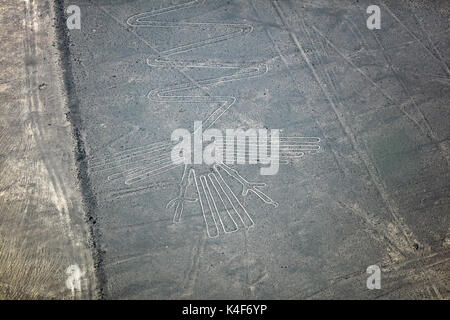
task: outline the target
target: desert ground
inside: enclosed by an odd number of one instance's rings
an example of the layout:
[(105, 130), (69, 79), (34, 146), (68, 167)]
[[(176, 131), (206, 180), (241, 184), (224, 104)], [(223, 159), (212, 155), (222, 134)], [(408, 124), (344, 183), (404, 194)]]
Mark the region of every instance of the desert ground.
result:
[[(0, 5), (1, 40), (0, 97), (0, 299), (450, 299), (450, 51), (449, 30), (450, 6), (448, 1), (286, 0), (153, 0), (105, 0), (23, 1), (1, 0)], [(179, 164), (171, 158), (173, 130), (184, 129), (196, 136), (194, 123), (225, 133), (227, 129), (279, 130), (279, 167), (275, 174), (261, 175), (263, 164)], [(379, 28), (369, 28), (368, 6), (376, 4), (380, 11)], [(80, 28), (70, 28), (69, 17), (68, 6), (79, 7)], [(380, 271), (379, 287), (371, 288), (368, 280), (374, 267)]]

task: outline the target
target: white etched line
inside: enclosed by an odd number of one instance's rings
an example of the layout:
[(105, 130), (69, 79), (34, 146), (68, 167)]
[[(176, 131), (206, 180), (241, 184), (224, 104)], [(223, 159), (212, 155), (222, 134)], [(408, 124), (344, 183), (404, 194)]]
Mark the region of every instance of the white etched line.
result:
[(175, 206), (174, 213), (173, 222), (178, 223), (181, 219), (182, 214), (184, 209), (184, 202), (194, 202), (198, 201), (198, 198), (190, 198), (186, 196), (187, 192), (187, 188), (192, 184), (192, 171), (188, 172), (186, 164), (183, 169), (183, 173), (179, 187), (179, 193), (178, 197), (173, 199), (167, 203), (166, 208), (170, 207)]
[[(246, 226), (246, 224), (241, 216), (234, 206), (230, 198), (229, 198), (222, 185), (215, 175), (211, 174), (209, 174), (209, 178), (212, 180), (211, 176), (212, 178), (213, 176), (215, 180), (220, 189), (227, 199), (229, 204), (232, 206), (233, 210), (239, 218), (243, 226)], [(232, 216), (228, 209), (228, 206), (223, 198), (220, 194), (220, 193), (219, 189), (216, 189), (225, 208), (230, 216)]]
[(225, 205), (224, 201), (211, 178), (212, 177), (208, 175), (209, 180), (215, 191), (222, 203), (229, 219), (230, 219), (234, 226), (234, 228), (230, 231), (228, 231), (223, 222), (221, 217), (220, 212), (217, 207), (216, 202), (209, 187), (209, 184), (207, 184), (208, 190), (211, 198), (216, 212), (220, 220), (223, 229), (225, 233), (232, 233), (238, 231), (238, 226)]
[(200, 190), (198, 184), (196, 175), (194, 169), (190, 169), (193, 175), (193, 179), (195, 183), (196, 188), (201, 209), (203, 217), (205, 223), (207, 236), (210, 238), (215, 238), (219, 236), (219, 235), (216, 225), (215, 227), (216, 231), (215, 235), (211, 235), (208, 224), (206, 220), (206, 215), (205, 210), (202, 199)]
[[(158, 154), (151, 157), (139, 159), (127, 159), (130, 161), (123, 163), (116, 164), (112, 163), (108, 166), (100, 169), (93, 170), (92, 169), (93, 173), (97, 174), (103, 172), (130, 166), (136, 165), (141, 163), (140, 167), (153, 163), (158, 163), (156, 162), (163, 160), (161, 159), (171, 160), (170, 156), (170, 153), (162, 154), (162, 155)], [(132, 169), (127, 170), (128, 171)], [(121, 171), (124, 172), (126, 171)]]
[[(210, 173), (209, 176), (213, 176), (214, 178), (217, 182), (232, 206), (235, 212), (240, 218), (240, 219), (244, 225), (248, 228), (252, 227), (254, 225), (254, 221), (253, 220), (244, 207), (240, 202), (232, 190), (225, 181), (221, 175), (219, 171), (216, 171), (220, 178), (221, 182), (217, 179), (217, 177), (214, 173)], [(245, 215), (250, 222), (249, 226), (245, 223), (243, 218), (234, 205), (232, 201), (229, 197), (226, 191), (225, 191), (222, 186), (222, 182), (223, 183), (231, 194), (234, 199), (245, 213)]]
[(171, 164), (163, 167), (156, 170), (151, 170), (144, 173), (138, 176), (133, 177), (126, 180), (125, 181), (125, 185), (129, 185), (145, 180), (149, 179), (161, 174), (162, 173), (172, 170), (178, 167), (183, 165), (183, 163), (179, 163), (181, 164)]
[[(213, 187), (221, 202), (225, 211), (230, 219), (233, 223), (236, 229), (235, 231), (237, 231), (239, 228), (236, 222), (233, 218), (233, 214), (229, 211), (228, 207), (219, 190), (216, 186), (218, 183), (220, 188), (220, 185), (218, 181), (215, 184), (214, 182), (210, 176), (207, 178), (209, 178), (213, 186)], [(240, 218), (239, 214), (238, 217)], [(242, 219), (241, 220), (242, 222)]]
[(160, 164), (164, 165), (171, 162), (169, 159), (162, 158), (152, 162), (151, 161), (150, 165), (144, 165), (136, 166), (127, 170), (109, 175), (106, 180), (112, 181), (110, 180), (115, 180), (123, 176), (132, 176), (137, 174), (142, 171), (149, 169), (156, 169), (162, 166), (157, 166)]
[(242, 185), (242, 195), (245, 196), (247, 195), (249, 191), (252, 192), (260, 198), (263, 202), (275, 206), (273, 207), (278, 207), (278, 203), (273, 200), (267, 195), (258, 188), (260, 187), (264, 187), (267, 185), (264, 183), (256, 183), (250, 182), (245, 179), (241, 176), (237, 170), (233, 169), (225, 164), (224, 163), (214, 164), (214, 169), (219, 172), (218, 168), (222, 169), (231, 177), (237, 181)]
[(150, 148), (140, 150), (142, 151), (137, 151), (129, 153), (125, 153), (118, 155), (119, 154), (114, 154), (106, 158), (101, 161), (97, 161), (93, 162), (90, 166), (92, 168), (100, 167), (117, 161), (127, 160), (131, 157), (136, 157), (163, 150), (170, 148), (171, 147), (170, 143), (165, 145), (157, 146)]
[(120, 156), (123, 154), (131, 153), (135, 152), (139, 152), (139, 150), (147, 150), (151, 148), (157, 147), (162, 145), (166, 145), (170, 144), (170, 141), (160, 141), (158, 142), (152, 143), (141, 146), (123, 149), (123, 150), (115, 152), (112, 154), (108, 155), (108, 158), (102, 158), (102, 159), (94, 157), (89, 160), (92, 162), (97, 162), (95, 161), (101, 162), (111, 158), (111, 157), (116, 156)]
[[(203, 175), (199, 177), (205, 197), (207, 201), (208, 206), (211, 218), (214, 223), (215, 228), (218, 232), (219, 233), (217, 225), (217, 223), (214, 212), (211, 206), (210, 200), (208, 194), (207, 189), (205, 186), (207, 183), (206, 177)], [(223, 228), (223, 224), (221, 220), (219, 215), (217, 215), (220, 222)]]

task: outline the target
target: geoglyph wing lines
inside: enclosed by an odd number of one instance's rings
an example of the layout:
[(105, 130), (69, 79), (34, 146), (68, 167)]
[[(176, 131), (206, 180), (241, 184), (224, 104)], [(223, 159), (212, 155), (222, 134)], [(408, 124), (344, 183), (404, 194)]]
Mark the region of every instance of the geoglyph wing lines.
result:
[[(174, 143), (168, 141), (162, 141), (153, 143), (140, 147), (131, 148), (112, 154), (108, 158), (98, 159), (93, 159), (89, 161), (91, 173), (97, 175), (104, 175), (108, 181), (121, 179), (128, 185), (147, 180), (151, 180), (157, 176), (168, 171), (175, 169), (183, 165), (183, 163), (171, 161), (171, 152)], [(316, 137), (281, 137), (279, 145), (279, 156), (275, 158), (282, 164), (286, 164), (298, 160), (308, 153), (314, 153), (320, 151), (320, 138)], [(233, 154), (236, 160), (247, 160), (250, 155), (250, 147), (254, 145), (245, 142), (245, 153), (238, 152), (236, 148)], [(235, 144), (236, 147), (243, 146), (242, 144)]]
[[(255, 224), (251, 216), (236, 193), (230, 186), (230, 180), (238, 183), (242, 188), (240, 196), (245, 197), (251, 192), (258, 197), (263, 203), (277, 207), (278, 203), (261, 190), (267, 185), (259, 182), (251, 182), (244, 178), (238, 170), (224, 163), (217, 163), (212, 166), (212, 172), (198, 175), (193, 165), (186, 165), (181, 162), (173, 162), (170, 156), (173, 143), (166, 141), (162, 141), (149, 144), (145, 146), (132, 148), (118, 152), (105, 159), (91, 159), (90, 164), (91, 174), (103, 175), (109, 182), (118, 182), (123, 181), (127, 186), (138, 182), (155, 180), (162, 174), (183, 166), (183, 172), (179, 188), (179, 195), (167, 203), (166, 208), (174, 207), (173, 223), (181, 222), (185, 202), (197, 202), (200, 208), (208, 237), (214, 238), (222, 234), (232, 233), (238, 231), (240, 227), (249, 228)], [(320, 150), (320, 138), (314, 137), (281, 137), (280, 142), (280, 154), (278, 159), (282, 164), (303, 157), (305, 153), (314, 153)], [(240, 156), (249, 157), (249, 144), (245, 144), (246, 151), (244, 155), (235, 153), (235, 160)], [(189, 187), (195, 187), (196, 198), (187, 196)]]

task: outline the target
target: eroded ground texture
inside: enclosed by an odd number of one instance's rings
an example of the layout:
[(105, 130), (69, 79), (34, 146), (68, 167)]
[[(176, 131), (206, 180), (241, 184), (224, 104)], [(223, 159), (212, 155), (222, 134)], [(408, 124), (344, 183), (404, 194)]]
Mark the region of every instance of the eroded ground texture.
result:
[[(75, 141), (72, 137), (72, 127), (65, 114), (68, 110), (55, 30), (55, 14), (52, 3), (47, 1), (30, 1), (0, 0), (0, 208), (0, 299), (86, 299), (98, 296), (95, 283), (94, 266), (89, 241), (89, 231), (86, 222), (74, 155)], [(77, 270), (76, 283), (67, 280)]]
[[(81, 9), (81, 29), (68, 30), (63, 20), (57, 25), (70, 111), (68, 115), (76, 141), (78, 176), (93, 244), (91, 253), (96, 267), (96, 290), (102, 298), (122, 299), (143, 298), (180, 299), (448, 299), (450, 295), (450, 188), (449, 27), (450, 7), (447, 1), (378, 1), (322, 0), (318, 1), (208, 0), (105, 1), (71, 0), (58, 3), (59, 13), (71, 4)], [(202, 121), (203, 128), (281, 129), (280, 169), (276, 175), (260, 176), (260, 165), (177, 165), (170, 160), (171, 134), (177, 127), (193, 131), (194, 121)], [(366, 269), (375, 264), (381, 269), (381, 289), (368, 290)], [(378, 4), (381, 14), (381, 30), (367, 29), (368, 5)]]

